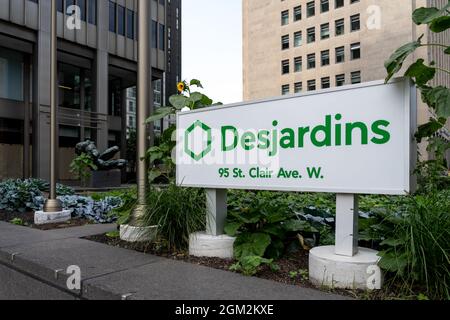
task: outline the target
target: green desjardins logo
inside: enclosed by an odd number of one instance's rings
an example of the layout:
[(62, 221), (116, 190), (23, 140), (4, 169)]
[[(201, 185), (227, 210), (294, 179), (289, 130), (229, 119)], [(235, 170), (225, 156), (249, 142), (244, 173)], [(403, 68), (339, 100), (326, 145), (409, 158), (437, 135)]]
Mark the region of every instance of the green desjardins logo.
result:
[[(196, 161), (198, 161), (205, 157), (208, 153), (212, 151), (212, 131), (210, 127), (200, 121), (196, 121), (186, 130), (184, 138), (185, 142), (185, 151), (190, 157)], [(206, 145), (201, 152), (197, 153), (193, 150), (193, 146), (190, 145), (190, 138), (193, 133), (197, 128), (203, 131), (207, 138)]]
[[(391, 124), (389, 121), (381, 119), (369, 124), (365, 122), (343, 122), (343, 117), (340, 113), (335, 115), (326, 115), (324, 123), (316, 126), (302, 126), (295, 128), (279, 128), (279, 123), (276, 119), (272, 121), (272, 127), (267, 129), (242, 131), (234, 126), (226, 125), (217, 130), (221, 136), (221, 151), (225, 153), (233, 151), (239, 148), (244, 152), (255, 150), (267, 150), (269, 157), (274, 157), (283, 149), (304, 149), (308, 144), (318, 148), (333, 147), (351, 147), (356, 143), (362, 145), (367, 145), (371, 144), (380, 145), (387, 144), (391, 139), (391, 134), (389, 128)], [(198, 120), (185, 131), (185, 151), (194, 161), (199, 161), (212, 151), (212, 130), (208, 125)], [(207, 140), (201, 142), (205, 145), (200, 153), (193, 151), (193, 146), (190, 146), (190, 139), (192, 132), (197, 129), (203, 130), (204, 136)]]

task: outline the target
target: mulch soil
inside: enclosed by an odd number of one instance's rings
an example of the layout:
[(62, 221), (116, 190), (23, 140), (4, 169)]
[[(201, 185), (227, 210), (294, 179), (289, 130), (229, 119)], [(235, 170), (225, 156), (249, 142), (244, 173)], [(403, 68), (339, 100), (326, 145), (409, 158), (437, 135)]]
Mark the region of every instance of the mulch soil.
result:
[[(330, 290), (316, 287), (309, 282), (307, 272), (309, 265), (309, 252), (301, 249), (300, 251), (289, 254), (276, 261), (277, 270), (272, 269), (266, 265), (261, 267), (255, 277), (261, 278), (278, 282), (285, 284), (317, 289), (328, 292), (359, 299), (382, 299), (385, 295), (375, 292), (369, 293), (361, 291), (334, 289), (336, 290)], [(237, 261), (217, 258), (199, 257), (190, 256), (186, 251), (169, 251), (165, 248), (164, 244), (159, 242), (149, 243), (130, 243), (123, 241), (116, 237), (105, 234), (98, 235), (87, 237), (85, 239), (113, 246), (158, 256), (170, 259), (218, 269), (230, 272), (230, 267)]]
[(23, 213), (15, 212), (10, 212), (0, 211), (0, 221), (10, 222), (14, 219), (21, 219), (22, 225), (36, 229), (43, 230), (48, 230), (61, 229), (82, 226), (87, 225), (93, 223), (89, 220), (80, 218), (73, 218), (68, 222), (52, 224), (40, 225), (34, 225), (34, 212), (27, 212)]

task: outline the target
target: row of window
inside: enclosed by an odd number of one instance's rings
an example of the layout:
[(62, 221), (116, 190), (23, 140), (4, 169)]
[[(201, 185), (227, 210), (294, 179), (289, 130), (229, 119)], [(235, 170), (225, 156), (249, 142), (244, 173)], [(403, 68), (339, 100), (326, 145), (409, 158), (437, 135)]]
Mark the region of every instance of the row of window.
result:
[[(350, 73), (351, 80), (351, 84), (356, 84), (361, 83), (361, 71), (356, 71)], [(340, 74), (335, 76), (335, 84), (337, 88), (346, 84), (346, 74)], [(320, 83), (321, 89), (327, 89), (331, 87), (331, 77), (322, 77)], [(307, 81), (307, 91), (312, 91), (317, 90), (317, 85), (315, 79)], [(281, 86), (281, 95), (287, 95), (291, 93), (291, 85), (287, 84)], [(294, 86), (294, 93), (299, 93), (303, 92), (303, 82), (295, 82), (293, 88)]]
[[(306, 17), (311, 17), (316, 15), (316, 1), (311, 1), (306, 4)], [(302, 17), (302, 6), (300, 5), (293, 8), (293, 22), (301, 21)], [(290, 17), (290, 10), (285, 10), (281, 12), (281, 25), (285, 25), (289, 24)], [(330, 0), (320, 0), (320, 9), (321, 13), (329, 12), (330, 8)], [(345, 0), (334, 0), (334, 5), (335, 9), (342, 8), (345, 4)], [(352, 4), (361, 1), (359, 0), (350, 0), (350, 4)]]
[[(360, 18), (360, 14), (358, 14), (350, 17), (350, 28), (351, 32), (357, 31), (361, 29)], [(340, 19), (335, 21), (335, 36), (339, 36), (345, 34), (345, 19)], [(325, 23), (320, 26), (320, 39), (323, 40), (330, 38), (330, 23)], [(303, 43), (303, 36), (302, 31), (298, 31), (293, 33), (293, 43), (294, 47), (300, 47)], [(307, 29), (307, 43), (312, 43), (316, 41), (316, 27), (312, 27)], [(290, 48), (290, 34), (281, 36), (281, 49), (286, 50)]]
[[(109, 0), (109, 31), (126, 37), (133, 40), (136, 39), (136, 34), (137, 16), (134, 11), (116, 3), (116, 2)], [(91, 24), (96, 25), (97, 23), (97, 0), (57, 0), (57, 11), (63, 13), (67, 13), (70, 6), (77, 5), (80, 9), (80, 19)], [(152, 47), (165, 50), (165, 26), (155, 21), (152, 21)], [(165, 0), (159, 0), (160, 5), (165, 5)], [(38, 3), (38, 0), (29, 0), (37, 3)]]
[[(360, 43), (355, 43), (350, 45), (350, 60), (356, 60), (361, 58), (361, 47)], [(345, 62), (345, 47), (344, 46), (335, 48), (335, 63), (341, 63)], [(320, 52), (320, 62), (322, 67), (330, 65), (330, 50), (325, 50)], [(312, 69), (316, 68), (316, 53), (312, 53), (307, 55), (307, 69)], [(294, 58), (293, 62), (294, 64), (294, 72), (301, 72), (303, 68), (303, 58), (300, 56)], [(281, 71), (282, 75), (290, 73), (290, 60), (286, 59), (281, 62)]]

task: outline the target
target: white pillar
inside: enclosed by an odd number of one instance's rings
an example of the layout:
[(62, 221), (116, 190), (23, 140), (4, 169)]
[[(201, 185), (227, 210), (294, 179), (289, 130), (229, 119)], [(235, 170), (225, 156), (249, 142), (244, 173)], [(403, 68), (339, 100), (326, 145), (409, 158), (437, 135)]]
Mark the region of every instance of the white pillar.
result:
[(227, 212), (227, 190), (223, 189), (206, 189), (206, 207), (207, 211), (206, 224), (206, 232), (208, 235), (217, 236), (224, 234), (224, 227), (226, 222)]
[(358, 202), (358, 196), (353, 194), (337, 194), (336, 203), (336, 240), (335, 251), (336, 255), (352, 257), (358, 253), (358, 219), (359, 215)]

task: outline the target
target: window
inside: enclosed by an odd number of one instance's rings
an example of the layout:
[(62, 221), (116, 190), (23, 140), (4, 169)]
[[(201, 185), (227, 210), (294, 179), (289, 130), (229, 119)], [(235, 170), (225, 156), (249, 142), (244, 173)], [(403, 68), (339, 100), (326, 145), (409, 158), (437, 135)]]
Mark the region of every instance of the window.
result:
[(161, 24), (159, 24), (159, 49), (164, 51), (165, 49), (165, 39), (166, 41), (165, 34), (165, 25)]
[(294, 22), (301, 20), (302, 16), (302, 10), (301, 6), (298, 6), (294, 8)]
[(281, 25), (287, 25), (289, 22), (289, 12), (290, 11), (286, 10), (282, 12), (281, 13)]
[(294, 93), (301, 93), (302, 91), (302, 82), (296, 82), (294, 85)]
[(340, 19), (335, 21), (336, 29), (336, 36), (343, 35), (345, 30), (344, 21), (344, 19)]
[(329, 23), (326, 23), (321, 25), (321, 39), (326, 39), (330, 37), (330, 32)]
[(341, 47), (336, 48), (336, 63), (343, 63), (345, 60), (345, 49), (343, 46)]
[(0, 47), (0, 98), (1, 98), (19, 101), (23, 101), (23, 58), (22, 54), (16, 51), (11, 50)]
[(300, 31), (294, 33), (294, 47), (298, 47), (302, 45), (302, 32)]
[(329, 50), (326, 50), (321, 52), (321, 66), (326, 66), (330, 64), (330, 54)]
[(316, 67), (315, 54), (315, 53), (311, 54), (308, 54), (307, 59), (307, 67), (308, 69), (312, 69)]
[(151, 41), (151, 47), (153, 48), (157, 48), (158, 42), (157, 43), (158, 35), (158, 23), (156, 21), (152, 20)]
[(57, 11), (63, 13), (64, 11), (64, 0), (58, 0), (57, 3)]
[(314, 80), (309, 80), (307, 84), (308, 86), (308, 91), (312, 91), (316, 90), (316, 81)]
[(353, 43), (355, 44), (351, 44), (351, 60), (361, 59), (361, 48), (360, 43)]
[(95, 25), (96, 25), (97, 21), (97, 0), (89, 0), (88, 3), (88, 23)]
[(125, 34), (125, 7), (118, 5), (118, 34), (122, 35), (123, 37)]
[(283, 60), (282, 63), (282, 72), (283, 76), (284, 74), (288, 74), (290, 71), (290, 65), (289, 60)]
[(344, 6), (344, 0), (335, 0), (335, 8), (339, 8)]
[(351, 31), (356, 31), (360, 30), (360, 15), (358, 14), (350, 17), (351, 21)]
[(109, 1), (109, 31), (114, 32), (116, 32), (116, 3)]
[(315, 27), (310, 27), (312, 28), (307, 29), (307, 43), (310, 43), (315, 42)]
[(350, 2), (351, 4), (359, 2), (361, 0), (350, 0)]
[(135, 26), (134, 20), (135, 14), (133, 10), (127, 9), (127, 37), (130, 39), (134, 39), (134, 24)]
[(329, 0), (321, 0), (321, 11), (322, 13), (330, 11), (329, 10)]
[(330, 88), (330, 77), (325, 77), (321, 79), (321, 87), (322, 89), (326, 89)]
[(359, 71), (355, 71), (357, 72), (352, 72), (351, 75), (351, 82), (352, 84), (356, 84), (361, 83), (361, 72)]
[(288, 95), (290, 92), (290, 85), (286, 84), (288, 85), (284, 85), (281, 87), (281, 91), (282, 95)]
[(315, 1), (312, 1), (307, 3), (307, 17), (310, 17), (315, 15)]
[(86, 21), (86, 0), (77, 0), (77, 3), (76, 3), (80, 9), (80, 17), (82, 21)]
[(289, 35), (286, 35), (282, 36), (281, 40), (281, 44), (282, 50), (290, 49), (289, 48)]
[(337, 87), (344, 86), (345, 84), (345, 74), (339, 74), (341, 75), (336, 75), (336, 85)]
[(294, 60), (294, 72), (301, 72), (302, 70), (302, 57), (295, 57)]

